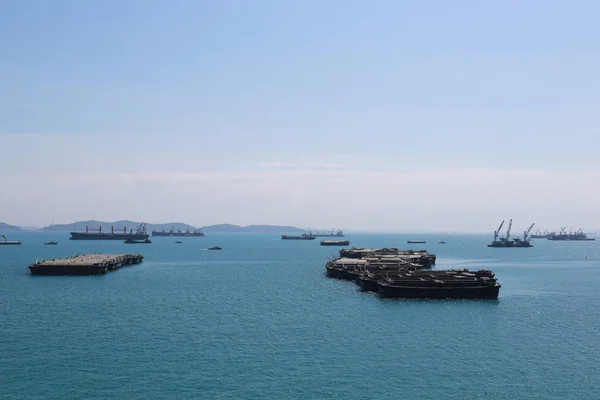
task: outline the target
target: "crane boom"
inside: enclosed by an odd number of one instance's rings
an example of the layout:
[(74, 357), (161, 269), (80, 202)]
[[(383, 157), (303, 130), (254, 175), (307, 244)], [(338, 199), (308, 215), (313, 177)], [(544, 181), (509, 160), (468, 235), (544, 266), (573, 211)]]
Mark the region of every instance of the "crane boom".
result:
[(500, 225), (498, 229), (494, 232), (494, 242), (497, 241), (498, 236), (500, 233), (500, 231), (504, 223), (504, 220), (503, 220)]
[(527, 236), (528, 238), (529, 234), (531, 231), (535, 224), (536, 223), (532, 223), (528, 230), (524, 232), (524, 239), (522, 240), (527, 241)]
[(499, 234), (502, 227), (505, 221), (503, 220), (500, 225), (498, 229), (497, 230), (498, 234)]
[(506, 236), (506, 241), (508, 241), (510, 237), (510, 233), (512, 226), (512, 218), (511, 220), (510, 218), (509, 223)]

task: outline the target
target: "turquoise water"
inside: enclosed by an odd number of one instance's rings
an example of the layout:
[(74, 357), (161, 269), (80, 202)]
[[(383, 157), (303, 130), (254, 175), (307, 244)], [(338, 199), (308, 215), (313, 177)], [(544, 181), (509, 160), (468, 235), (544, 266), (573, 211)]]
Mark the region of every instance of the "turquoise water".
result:
[[(493, 268), (502, 286), (499, 301), (449, 301), (381, 300), (376, 295), (360, 293), (352, 283), (325, 278), (324, 263), (337, 249), (319, 246), (318, 241), (282, 241), (273, 235), (212, 235), (202, 238), (183, 238), (183, 244), (175, 245), (173, 238), (153, 238), (152, 245), (128, 245), (118, 242), (70, 242), (67, 233), (11, 233), (10, 239), (24, 241), (23, 246), (0, 246), (0, 398), (5, 399), (371, 399), (599, 399), (600, 395), (600, 242), (559, 243), (537, 240), (533, 249), (488, 249), (488, 236), (350, 235), (351, 245), (408, 247), (406, 239), (426, 239), (434, 242), (414, 246), (439, 254), (437, 267)], [(38, 258), (52, 258), (92, 252), (120, 253), (138, 251), (145, 255), (145, 262), (100, 276), (80, 277), (31, 277), (27, 266)], [(41, 246), (50, 239), (60, 242), (57, 246)], [(203, 250), (221, 244), (223, 252)]]

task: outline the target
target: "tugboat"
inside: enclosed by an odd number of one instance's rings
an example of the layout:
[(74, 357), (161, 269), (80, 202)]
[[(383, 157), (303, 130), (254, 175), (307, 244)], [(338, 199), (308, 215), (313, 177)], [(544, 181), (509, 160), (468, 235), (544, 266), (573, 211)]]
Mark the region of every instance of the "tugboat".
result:
[(216, 246), (208, 248), (208, 250), (222, 250), (222, 247), (218, 246)]
[(44, 245), (56, 245), (59, 243), (55, 241), (52, 241), (44, 243)]
[(588, 238), (586, 234), (580, 229), (574, 232), (570, 231), (569, 233), (566, 233), (566, 227), (561, 227), (561, 232), (557, 235), (555, 234), (548, 236), (548, 240), (557, 241), (594, 241), (596, 238)]
[(512, 219), (510, 219), (506, 235), (506, 237), (498, 237), (501, 229), (504, 223), (504, 220), (500, 225), (497, 231), (494, 231), (494, 239), (492, 243), (487, 245), (489, 247), (504, 248), (520, 248), (533, 247), (528, 239), (529, 234), (534, 225), (533, 223), (526, 232), (525, 230), (522, 240), (518, 238), (510, 239), (510, 235), (512, 224)]
[(153, 242), (149, 239), (141, 240), (137, 240), (130, 238), (128, 238), (128, 239), (124, 241), (124, 243), (129, 244), (149, 244)]

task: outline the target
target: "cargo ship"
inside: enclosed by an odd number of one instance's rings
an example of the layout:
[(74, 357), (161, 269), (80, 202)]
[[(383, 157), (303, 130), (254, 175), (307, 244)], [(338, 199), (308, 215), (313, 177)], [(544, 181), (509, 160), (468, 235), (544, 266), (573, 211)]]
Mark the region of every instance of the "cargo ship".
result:
[(75, 231), (70, 233), (70, 240), (119, 240), (123, 241), (128, 240), (138, 240), (142, 241), (150, 238), (146, 231), (145, 223), (141, 223), (134, 233), (133, 228), (128, 232), (126, 227), (121, 231), (116, 232), (112, 226), (110, 232), (102, 232), (102, 228), (101, 226), (97, 229), (91, 229), (86, 225), (86, 232), (77, 232)]
[(282, 235), (281, 238), (283, 240), (313, 240), (317, 237), (310, 233), (304, 233), (300, 235)]
[(523, 239), (517, 238), (511, 239), (510, 234), (512, 226), (512, 219), (510, 219), (506, 235), (506, 237), (499, 237), (500, 231), (504, 223), (503, 220), (498, 229), (499, 230), (494, 231), (494, 239), (492, 243), (487, 245), (488, 247), (501, 248), (524, 248), (533, 247), (529, 241), (529, 234), (534, 225), (533, 223), (526, 232), (525, 230), (523, 235)]
[(168, 231), (163, 230), (161, 231), (151, 231), (152, 236), (167, 237), (201, 237), (206, 235), (199, 229), (190, 230), (189, 228), (185, 231), (179, 230), (175, 231), (172, 229)]
[(530, 238), (533, 239), (547, 239), (551, 236), (556, 235), (556, 232), (552, 231), (553, 232), (548, 232), (550, 231), (546, 230), (542, 233), (539, 229), (536, 232), (536, 233), (530, 235)]
[(563, 226), (559, 234), (554, 234), (548, 237), (548, 240), (555, 241), (594, 241), (596, 238), (590, 238), (580, 229), (574, 232), (570, 231), (568, 234)]
[(334, 231), (336, 230), (328, 231), (324, 231), (320, 233), (318, 230), (313, 233), (313, 236), (318, 237), (345, 237), (345, 236), (342, 230), (340, 230)]

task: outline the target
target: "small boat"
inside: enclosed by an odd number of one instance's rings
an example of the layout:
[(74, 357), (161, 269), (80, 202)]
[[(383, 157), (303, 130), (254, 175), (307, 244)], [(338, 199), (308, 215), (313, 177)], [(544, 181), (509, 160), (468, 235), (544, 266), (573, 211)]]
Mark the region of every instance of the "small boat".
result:
[(176, 241), (175, 244), (180, 244), (183, 242), (181, 241)]
[(446, 244), (446, 242), (445, 241), (442, 241), (438, 242), (438, 244)]
[(407, 243), (412, 244), (421, 244), (426, 243), (426, 241), (420, 240), (408, 240)]
[(128, 238), (128, 239), (124, 241), (124, 243), (129, 244), (148, 244), (152, 243), (151, 240), (147, 239), (143, 240), (137, 240), (130, 238)]
[(218, 246), (216, 246), (208, 248), (208, 250), (222, 250), (222, 247)]
[(44, 243), (44, 245), (56, 245), (59, 243), (55, 241), (52, 241)]

